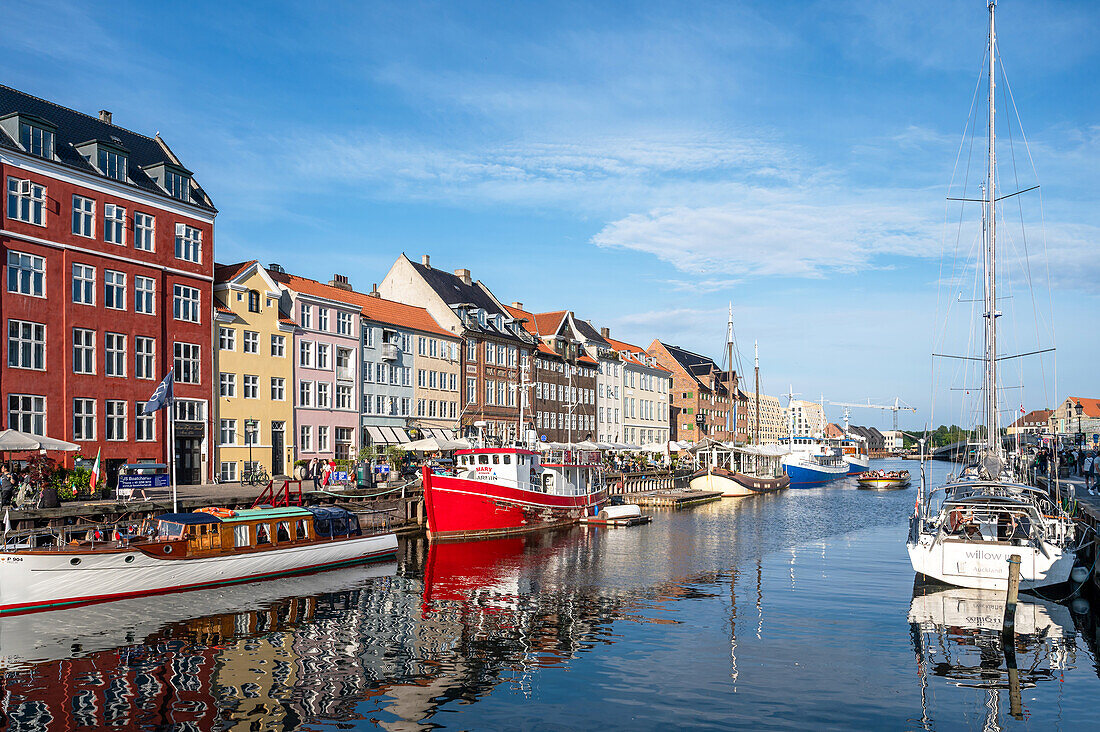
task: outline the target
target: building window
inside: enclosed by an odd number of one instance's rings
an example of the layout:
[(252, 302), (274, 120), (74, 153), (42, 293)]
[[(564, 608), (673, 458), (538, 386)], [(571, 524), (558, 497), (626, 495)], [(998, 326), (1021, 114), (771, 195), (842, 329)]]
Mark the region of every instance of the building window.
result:
[(485, 384), (485, 404), (490, 405), (495, 404), (494, 397), (495, 394), (494, 389), (494, 382), (486, 379)]
[(253, 331), (245, 330), (243, 334), (243, 353), (248, 354), (258, 354), (258, 350), (259, 332)]
[(299, 345), (299, 366), (312, 368), (313, 364), (313, 355), (314, 351), (313, 346), (313, 342), (309, 341), (301, 341)]
[(95, 331), (89, 329), (73, 328), (73, 372), (77, 374), (95, 374)]
[(237, 441), (236, 436), (236, 431), (237, 419), (219, 419), (219, 445), (235, 445)]
[(473, 362), (477, 360), (477, 341), (474, 339), (467, 339), (466, 344), (466, 360)]
[(125, 154), (102, 147), (98, 148), (97, 162), (99, 170), (102, 174), (116, 180), (123, 181), (127, 181), (127, 174), (128, 160)]
[(8, 320), (8, 363), (10, 367), (37, 370), (45, 370), (45, 324), (16, 320)]
[(234, 351), (235, 349), (235, 329), (224, 327), (219, 327), (219, 350)]
[(105, 307), (112, 309), (125, 310), (126, 304), (126, 277), (125, 273), (111, 270), (105, 270), (105, 277), (104, 281), (105, 287)]
[(126, 335), (108, 332), (105, 336), (105, 375), (109, 377), (126, 377)]
[(316, 368), (319, 369), (328, 370), (331, 368), (330, 363), (330, 344), (318, 343), (316, 346)]
[(7, 218), (17, 220), (45, 227), (45, 214), (46, 188), (27, 180), (8, 177)]
[(219, 374), (219, 396), (227, 398), (234, 398), (236, 395), (236, 374), (223, 372)]
[(271, 335), (271, 356), (281, 358), (285, 357), (285, 336), (279, 335)]
[(174, 363), (175, 381), (179, 383), (194, 384), (201, 384), (200, 363), (200, 347), (196, 344), (174, 342)]
[[(223, 483), (234, 482), (238, 480), (237, 474), (238, 464), (234, 461), (224, 461), (220, 463), (220, 479)], [(244, 542), (237, 541), (235, 546), (248, 546), (247, 538)], [(243, 528), (247, 536), (247, 526), (242, 527), (235, 527), (239, 529)]]
[[(319, 408), (331, 408), (330, 392), (331, 384), (324, 382), (317, 382), (316, 387), (316, 406)], [(319, 437), (319, 443), (320, 445), (320, 434)]]
[(312, 451), (312, 426), (304, 425), (300, 427), (299, 452), (308, 452)]
[(426, 416), (426, 399), (417, 399), (416, 416), (418, 417), (422, 417)]
[(135, 312), (140, 314), (155, 315), (155, 280), (149, 277), (135, 276), (134, 280), (135, 288)]
[(44, 298), (45, 259), (42, 257), (9, 250), (7, 264), (8, 268), (7, 281), (8, 292)]
[(374, 329), (370, 327), (364, 328), (365, 340), (365, 348), (374, 348)]
[(155, 347), (156, 343), (154, 338), (138, 336), (135, 339), (135, 377), (141, 379), (154, 379)]
[(125, 245), (126, 215), (126, 209), (117, 205), (107, 203), (104, 207), (104, 242), (120, 245)]
[(251, 312), (260, 313), (260, 295), (258, 291), (250, 290), (248, 293), (248, 310)]
[(8, 428), (37, 435), (45, 435), (46, 400), (44, 396), (40, 396), (20, 394), (10, 394), (8, 409)]
[(155, 412), (151, 414), (142, 414), (145, 407), (145, 402), (135, 402), (135, 437), (136, 441), (144, 442), (155, 441), (156, 437), (156, 431)]
[(91, 305), (95, 305), (95, 267), (81, 264), (72, 264), (72, 303)]
[(259, 377), (256, 375), (249, 375), (247, 374), (243, 376), (243, 395), (245, 399), (259, 399), (258, 392), (258, 383)]
[(198, 229), (178, 222), (175, 231), (175, 258), (195, 263), (201, 263), (202, 232)]
[(337, 333), (341, 335), (351, 335), (352, 331), (352, 317), (350, 313), (342, 312), (337, 312)]
[(304, 328), (312, 328), (312, 307), (303, 303), (300, 307), (300, 314), (301, 326)]
[(94, 441), (96, 437), (96, 402), (92, 399), (77, 398), (73, 403), (73, 435), (75, 441)]
[(94, 238), (95, 234), (95, 200), (77, 195), (73, 195), (72, 200), (72, 233), (83, 237)]
[(317, 426), (317, 452), (327, 452), (329, 449), (329, 430), (328, 426)]
[(155, 217), (145, 213), (135, 212), (134, 217), (134, 245), (135, 249), (145, 251), (151, 252), (155, 250)]
[(105, 417), (105, 422), (106, 440), (113, 441), (122, 441), (126, 439), (127, 406), (127, 402), (120, 400), (106, 400)]
[(304, 407), (308, 407), (312, 406), (313, 385), (311, 381), (303, 381), (305, 380), (299, 382), (299, 406)]
[(471, 404), (476, 403), (476, 378), (472, 377), (467, 377), (466, 382), (466, 403)]
[(374, 396), (371, 394), (364, 394), (363, 399), (363, 403), (362, 412), (365, 414), (373, 414), (373, 402)]
[(281, 377), (271, 377), (271, 399), (274, 401), (285, 401), (285, 378)]
[(385, 397), (381, 395), (377, 395), (375, 399), (375, 413), (381, 415), (385, 415)]
[(336, 409), (347, 410), (352, 409), (352, 386), (337, 384), (336, 389)]
[(401, 416), (410, 416), (411, 398), (401, 398)]
[(329, 332), (329, 310), (326, 308), (318, 308), (318, 329), (325, 332)]
[(168, 193), (175, 198), (184, 201), (190, 201), (190, 178), (181, 174), (166, 168), (164, 172), (165, 188)]
[(200, 323), (200, 291), (196, 288), (178, 284), (173, 286), (173, 310), (175, 319), (188, 322)]
[(53, 160), (55, 136), (53, 132), (38, 126), (25, 122), (20, 122), (19, 128), (20, 144), (26, 152), (48, 159)]

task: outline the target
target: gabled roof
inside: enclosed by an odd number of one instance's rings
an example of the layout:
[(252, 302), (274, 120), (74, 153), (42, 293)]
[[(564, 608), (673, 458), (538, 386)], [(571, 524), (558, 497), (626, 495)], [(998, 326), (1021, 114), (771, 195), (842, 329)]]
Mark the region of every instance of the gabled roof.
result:
[(638, 354), (644, 354), (648, 357), (646, 351), (638, 346), (614, 339), (610, 338), (604, 339), (608, 346), (613, 349), (621, 353), (626, 352), (626, 360), (637, 365), (667, 373), (671, 373), (657, 363), (650, 365), (638, 358)]
[(371, 321), (453, 338), (459, 337), (443, 329), (425, 309), (373, 296), (352, 290), (348, 290), (296, 275), (268, 270), (268, 274), (276, 281), (295, 291), (356, 307), (362, 316)]
[(214, 307), (215, 311), (220, 313), (229, 315), (233, 315), (232, 311), (219, 297), (215, 296), (213, 297)]
[[(33, 116), (55, 125), (55, 163), (101, 177), (100, 172), (75, 147), (91, 141), (102, 141), (124, 149), (128, 156), (128, 181), (118, 181), (175, 201), (142, 169), (161, 163), (167, 163), (177, 167), (183, 167), (159, 137), (151, 138), (85, 114), (0, 84), (0, 118), (16, 113)], [(189, 204), (215, 212), (212, 201), (193, 178)], [(22, 148), (2, 130), (0, 130), (0, 147), (18, 151)]]
[(1083, 416), (1093, 418), (1100, 418), (1100, 399), (1077, 397), (1070, 397), (1066, 400), (1072, 404), (1080, 403), (1083, 408)]
[[(513, 315), (494, 298), (480, 282), (465, 283), (463, 279), (451, 273), (408, 260), (410, 265), (443, 302), (452, 308), (464, 305), (485, 311), (489, 316), (498, 315), (511, 319)], [(519, 342), (525, 342), (507, 327), (502, 329), (494, 326), (491, 317), (484, 328), (479, 324), (472, 327), (466, 326), (471, 330), (478, 331)]]
[(571, 320), (580, 334), (585, 340), (600, 344), (609, 343), (589, 321), (579, 319), (574, 316)]
[(1033, 410), (1023, 415), (1014, 422), (1010, 427), (1020, 427), (1030, 423), (1044, 423), (1048, 422), (1049, 418), (1053, 411), (1049, 409), (1041, 409), (1037, 410)]
[(569, 311), (553, 311), (555, 312), (537, 313), (533, 315), (534, 324), (537, 334), (546, 336), (558, 334), (561, 325)]

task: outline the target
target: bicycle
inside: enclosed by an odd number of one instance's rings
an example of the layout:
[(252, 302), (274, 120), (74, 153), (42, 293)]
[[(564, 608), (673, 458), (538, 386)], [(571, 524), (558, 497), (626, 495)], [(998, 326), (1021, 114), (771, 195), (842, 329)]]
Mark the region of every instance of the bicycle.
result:
[(254, 486), (259, 485), (265, 485), (270, 482), (270, 478), (266, 470), (263, 466), (257, 466), (253, 471), (246, 473), (241, 481)]

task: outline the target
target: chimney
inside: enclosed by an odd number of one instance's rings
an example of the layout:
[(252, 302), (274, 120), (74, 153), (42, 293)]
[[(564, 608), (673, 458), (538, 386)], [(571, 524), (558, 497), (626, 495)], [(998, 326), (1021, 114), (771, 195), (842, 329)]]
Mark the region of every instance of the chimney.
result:
[(511, 307), (512, 307), (519, 310), (524, 310), (523, 304), (524, 303), (516, 301), (518, 302), (513, 302), (511, 303)]
[(610, 338), (610, 329), (607, 327), (600, 327), (600, 333), (601, 337), (606, 338), (604, 339)]
[(431, 267), (430, 262), (430, 256), (426, 254), (422, 255), (422, 265), (429, 268)]
[(376, 298), (380, 298), (380, 294), (377, 288), (377, 283), (372, 284), (372, 289), (369, 296)]
[(465, 285), (471, 285), (472, 283), (471, 273), (469, 269), (456, 269), (454, 272), (455, 276), (459, 277)]
[(276, 263), (271, 263), (267, 266), (270, 271), (282, 274), (286, 272), (280, 264)]
[(328, 282), (329, 285), (336, 288), (348, 291), (353, 290), (346, 275), (334, 274), (333, 279)]
[(112, 113), (107, 110), (99, 110), (99, 118), (101, 122), (108, 124), (112, 124)]

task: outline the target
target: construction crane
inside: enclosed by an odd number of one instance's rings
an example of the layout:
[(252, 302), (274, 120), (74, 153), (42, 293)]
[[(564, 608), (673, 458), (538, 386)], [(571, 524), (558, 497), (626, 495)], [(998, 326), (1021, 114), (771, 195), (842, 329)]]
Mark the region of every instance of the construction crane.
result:
[(918, 411), (900, 399), (900, 397), (896, 397), (892, 405), (871, 404), (869, 399), (867, 403), (845, 403), (832, 401), (828, 401), (827, 404), (849, 408), (870, 408), (888, 410), (893, 413), (893, 430), (898, 431), (898, 411), (907, 411), (914, 412)]

